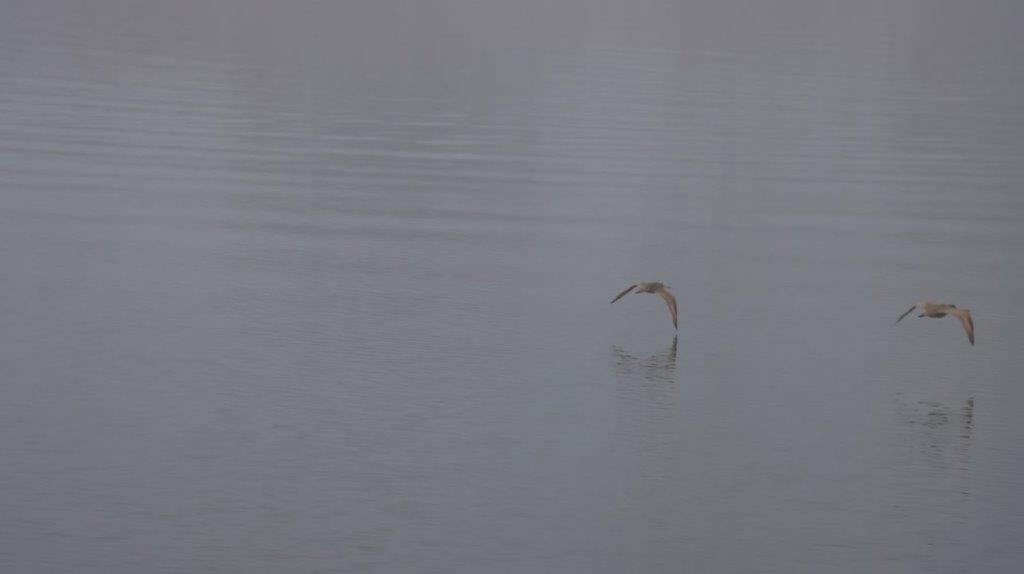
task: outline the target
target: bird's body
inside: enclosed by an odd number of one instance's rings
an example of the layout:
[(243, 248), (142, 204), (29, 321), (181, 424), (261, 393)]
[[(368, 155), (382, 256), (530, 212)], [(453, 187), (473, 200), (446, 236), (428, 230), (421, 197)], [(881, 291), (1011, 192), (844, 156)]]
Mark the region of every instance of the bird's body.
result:
[(975, 341), (973, 321), (969, 310), (957, 308), (955, 305), (949, 304), (930, 302), (921, 302), (914, 305), (896, 320), (896, 323), (900, 322), (906, 316), (916, 309), (920, 311), (918, 317), (941, 318), (950, 315), (957, 317), (963, 327), (972, 346), (974, 345)]
[(670, 311), (674, 327), (678, 330), (677, 317), (677, 307), (675, 297), (668, 291), (668, 287), (660, 282), (638, 282), (617, 295), (610, 303), (614, 303), (627, 294), (635, 289), (637, 293), (656, 293), (664, 299)]

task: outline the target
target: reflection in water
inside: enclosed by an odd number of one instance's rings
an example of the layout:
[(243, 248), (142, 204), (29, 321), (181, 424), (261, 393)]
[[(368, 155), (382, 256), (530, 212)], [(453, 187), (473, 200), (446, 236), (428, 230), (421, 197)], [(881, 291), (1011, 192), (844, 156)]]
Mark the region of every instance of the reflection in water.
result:
[(974, 398), (968, 398), (961, 408), (957, 409), (938, 401), (925, 400), (909, 401), (904, 395), (898, 394), (897, 412), (910, 428), (913, 437), (916, 452), (913, 460), (922, 462), (929, 471), (930, 476), (938, 478), (940, 473), (951, 473), (945, 478), (966, 482), (970, 459), (968, 451), (973, 438), (974, 414)]
[[(620, 477), (618, 495), (612, 503), (617, 521), (622, 525), (618, 543), (622, 548), (633, 549), (634, 553), (623, 559), (633, 564), (660, 564), (668, 561), (664, 548), (678, 548), (682, 535), (679, 529), (686, 523), (682, 518), (688, 515), (686, 497), (680, 496), (679, 485), (686, 482), (684, 457), (690, 449), (680, 402), (680, 386), (674, 385), (678, 340), (675, 336), (668, 348), (644, 358), (629, 353), (619, 346), (611, 346), (612, 367), (614, 403), (614, 440), (610, 449), (623, 471)], [(638, 568), (648, 572), (652, 568)]]
[[(974, 432), (974, 398), (969, 398), (958, 408), (935, 400), (911, 400), (901, 393), (897, 393), (897, 415), (906, 423), (908, 440), (900, 453), (903, 470), (914, 486), (913, 492), (904, 494), (920, 498), (922, 490), (939, 495), (930, 497), (935, 520), (922, 519), (921, 523), (929, 545), (942, 546), (949, 534), (950, 524), (968, 524), (971, 518), (972, 479), (970, 449)], [(919, 517), (923, 518), (927, 514), (918, 508)]]
[[(926, 441), (930, 450), (945, 450), (949, 448), (966, 451), (972, 438), (974, 422), (974, 398), (968, 398), (960, 409), (955, 409), (939, 401), (919, 400), (915, 402), (908, 401), (902, 393), (898, 393), (897, 411), (909, 426), (926, 429), (922, 436)], [(961, 441), (955, 441), (952, 433), (957, 433)]]
[(613, 355), (615, 371), (619, 378), (628, 377), (637, 372), (641, 373), (644, 379), (650, 382), (675, 381), (675, 376), (678, 336), (675, 336), (669, 348), (661, 352), (654, 354), (643, 360), (625, 351), (621, 346), (613, 345), (611, 349)]
[(961, 423), (962, 431), (961, 438), (966, 439), (970, 439), (972, 434), (973, 427), (974, 407), (974, 399), (973, 398), (968, 398), (963, 409), (962, 420), (962, 425)]

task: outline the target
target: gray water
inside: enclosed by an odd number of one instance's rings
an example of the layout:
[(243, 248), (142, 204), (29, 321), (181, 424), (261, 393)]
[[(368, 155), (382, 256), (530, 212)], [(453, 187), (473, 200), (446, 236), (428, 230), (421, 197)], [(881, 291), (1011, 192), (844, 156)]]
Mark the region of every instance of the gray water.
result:
[[(5, 2), (0, 35), (0, 572), (1012, 572), (1024, 564), (1024, 310), (1024, 149), (1024, 8), (1017, 2), (572, 2), (243, 2)], [(953, 318), (893, 320), (911, 304), (928, 298), (972, 309), (978, 332), (974, 348)], [(607, 301), (637, 279), (666, 281), (680, 299), (678, 340), (663, 302), (647, 294)]]

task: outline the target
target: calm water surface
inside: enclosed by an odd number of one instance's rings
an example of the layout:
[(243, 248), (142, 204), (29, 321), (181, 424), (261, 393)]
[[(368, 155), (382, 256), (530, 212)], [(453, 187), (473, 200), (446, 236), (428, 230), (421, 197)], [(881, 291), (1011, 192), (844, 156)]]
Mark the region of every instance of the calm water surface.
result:
[[(1009, 572), (1024, 564), (1024, 311), (1014, 307), (1024, 296), (1024, 79), (1021, 5), (1010, 2), (692, 2), (381, 2), (359, 7), (316, 2), (9, 3), (0, 30), (0, 568), (12, 572)], [(979, 344), (972, 348), (953, 319), (891, 322), (913, 302), (930, 298), (973, 309)], [(633, 280), (664, 280), (680, 298), (678, 339), (661, 300), (644, 294), (607, 302)]]

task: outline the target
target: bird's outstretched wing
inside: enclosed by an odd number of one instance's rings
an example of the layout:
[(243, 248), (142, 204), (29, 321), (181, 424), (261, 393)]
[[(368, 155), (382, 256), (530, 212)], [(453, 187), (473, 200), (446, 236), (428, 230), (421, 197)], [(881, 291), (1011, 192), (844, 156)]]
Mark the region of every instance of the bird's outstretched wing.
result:
[(894, 324), (894, 325), (898, 323), (915, 309), (917, 308), (917, 305), (915, 304), (898, 318)]
[(618, 294), (610, 303), (611, 304), (615, 302), (630, 292), (638, 286), (634, 284), (633, 284), (625, 290)]
[(972, 346), (975, 344), (974, 327), (972, 318), (969, 311), (964, 309), (953, 309), (948, 312), (957, 317), (961, 323)]
[(675, 297), (663, 286), (657, 288), (657, 292), (666, 302), (671, 314), (674, 327), (678, 330), (677, 319), (677, 306)]

